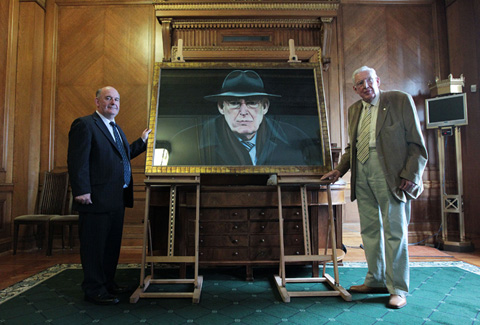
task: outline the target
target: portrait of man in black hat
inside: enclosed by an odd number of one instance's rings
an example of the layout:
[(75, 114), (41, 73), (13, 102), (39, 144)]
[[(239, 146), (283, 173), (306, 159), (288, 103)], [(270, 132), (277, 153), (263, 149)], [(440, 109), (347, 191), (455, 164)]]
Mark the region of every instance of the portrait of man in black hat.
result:
[(280, 98), (281, 95), (267, 93), (264, 88), (264, 83), (258, 73), (252, 70), (234, 70), (226, 76), (219, 93), (205, 96), (206, 100), (216, 102), (220, 116), (209, 121), (204, 125), (200, 143), (200, 148), (204, 163), (208, 165), (304, 165), (314, 157), (318, 155), (318, 151), (309, 137), (301, 129), (289, 124), (271, 119), (266, 116), (269, 110), (271, 98)]
[[(203, 70), (199, 69), (185, 70), (163, 70), (160, 86), (160, 96), (157, 106), (160, 113), (157, 119), (156, 148), (167, 148), (169, 153), (168, 166), (323, 166), (323, 147), (321, 143), (316, 86), (312, 71), (301, 71), (273, 69), (219, 69)], [(268, 80), (267, 86), (263, 80)]]

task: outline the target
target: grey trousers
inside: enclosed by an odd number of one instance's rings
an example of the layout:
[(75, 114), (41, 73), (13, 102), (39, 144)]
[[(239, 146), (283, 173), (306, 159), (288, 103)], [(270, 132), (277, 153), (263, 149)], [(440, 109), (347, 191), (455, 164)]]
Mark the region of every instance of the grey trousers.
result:
[(396, 294), (407, 295), (409, 286), (408, 233), (408, 224), (410, 220), (410, 201), (403, 202), (394, 197), (388, 188), (385, 178), (378, 159), (377, 153), (374, 148), (370, 148), (368, 160), (363, 164), (357, 160), (356, 196), (360, 219), (362, 239), (368, 267), (368, 271), (364, 283), (371, 287), (387, 287), (390, 294)]

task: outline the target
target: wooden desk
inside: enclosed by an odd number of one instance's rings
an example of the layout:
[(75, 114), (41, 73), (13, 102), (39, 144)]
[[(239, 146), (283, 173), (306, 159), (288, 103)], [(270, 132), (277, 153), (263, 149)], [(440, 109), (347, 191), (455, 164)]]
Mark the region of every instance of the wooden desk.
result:
[[(200, 197), (200, 217), (199, 260), (200, 266), (246, 265), (246, 280), (253, 280), (253, 266), (266, 265), (278, 265), (280, 254), (279, 243), (278, 208), (277, 191), (275, 186), (202, 186)], [(194, 254), (195, 246), (195, 187), (183, 186), (177, 189), (176, 223), (175, 236), (175, 256), (190, 256)], [(282, 197), (283, 213), (285, 224), (284, 235), (286, 255), (304, 254), (301, 202), (298, 187), (283, 187)], [(168, 223), (169, 187), (154, 187), (151, 192), (149, 216), (152, 228), (154, 255), (165, 255), (167, 244), (166, 231)], [(328, 210), (326, 192), (319, 187), (314, 188), (310, 187), (307, 193), (310, 222), (312, 249), (324, 249), (327, 238)], [(342, 248), (342, 216), (341, 211), (344, 200), (344, 188), (333, 186), (332, 191), (336, 221), (336, 248)], [(315, 275), (319, 269), (315, 269)]]

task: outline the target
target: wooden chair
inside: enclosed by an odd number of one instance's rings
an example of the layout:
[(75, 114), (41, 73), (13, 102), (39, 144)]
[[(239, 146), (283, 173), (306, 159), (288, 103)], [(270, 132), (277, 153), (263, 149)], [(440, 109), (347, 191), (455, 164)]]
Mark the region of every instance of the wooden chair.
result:
[(43, 241), (44, 237), (48, 238), (49, 222), (52, 217), (56, 215), (60, 215), (64, 212), (66, 201), (68, 186), (68, 173), (66, 172), (57, 173), (51, 172), (45, 172), (43, 185), (38, 200), (38, 204), (34, 214), (18, 216), (14, 220), (13, 256), (14, 254), (15, 256), (17, 249), (19, 229), (20, 225), (32, 225), (36, 226), (35, 236), (39, 245), (40, 250), (43, 245)]
[(79, 220), (79, 216), (77, 211), (72, 211), (73, 198), (70, 194), (69, 207), (69, 215), (60, 215), (52, 217), (49, 222), (48, 243), (46, 255), (50, 256), (52, 255), (53, 241), (54, 234), (56, 226), (61, 226), (62, 249), (65, 249), (64, 232), (65, 226), (68, 226), (69, 230), (68, 235), (69, 233), (69, 243), (71, 250), (74, 245), (73, 226), (78, 224)]

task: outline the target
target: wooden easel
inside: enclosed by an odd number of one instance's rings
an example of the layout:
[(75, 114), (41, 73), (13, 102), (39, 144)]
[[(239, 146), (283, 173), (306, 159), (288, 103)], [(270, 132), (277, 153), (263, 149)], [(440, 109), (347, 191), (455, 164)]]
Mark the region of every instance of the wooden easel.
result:
[[(280, 246), (280, 256), (279, 275), (274, 276), (277, 288), (284, 302), (290, 302), (290, 297), (321, 296), (341, 296), (344, 300), (348, 301), (352, 300), (351, 294), (342, 287), (339, 283), (339, 277), (336, 247), (336, 235), (332, 201), (331, 186), (329, 182), (321, 181), (318, 178), (283, 176), (278, 175), (277, 180), (278, 210), (279, 218)], [(304, 241), (304, 255), (285, 255), (284, 238), (284, 222), (282, 214), (282, 204), (281, 191), (282, 185), (299, 185), (302, 203), (302, 218)], [(309, 226), (310, 222), (308, 213), (307, 190), (307, 185), (326, 186), (328, 202), (328, 229), (327, 233), (325, 251), (323, 255), (313, 255), (310, 239), (310, 231)], [(290, 262), (323, 262), (323, 268), (322, 276), (318, 277), (300, 278), (286, 278), (285, 264)], [(288, 291), (286, 287), (286, 283), (322, 283), (325, 282), (334, 290), (326, 291)], [(334, 279), (326, 272), (326, 262), (333, 261)], [(331, 254), (327, 254), (328, 244), (329, 238), (331, 243)]]
[[(130, 303), (136, 303), (141, 298), (192, 298), (193, 303), (199, 303), (203, 281), (203, 277), (198, 275), (199, 261), (199, 227), (200, 205), (200, 175), (194, 175), (192, 176), (179, 176), (157, 177), (145, 180), (146, 188), (146, 204), (144, 222), (144, 235), (141, 270), (140, 282), (139, 286), (130, 297)], [(175, 212), (177, 187), (181, 185), (196, 185), (196, 207), (195, 230), (195, 252), (194, 256), (174, 256), (175, 228)], [(167, 186), (170, 185), (169, 225), (168, 228), (168, 244), (166, 256), (153, 256), (153, 252), (150, 247), (151, 256), (147, 256), (148, 245), (151, 245), (151, 237), (149, 223), (149, 211), (151, 191), (151, 186)], [(154, 279), (154, 272), (153, 263), (194, 263), (194, 277), (190, 279)], [(193, 284), (193, 292), (145, 292), (150, 285), (156, 285), (159, 284)], [(146, 276), (144, 272), (150, 262), (150, 275)]]

